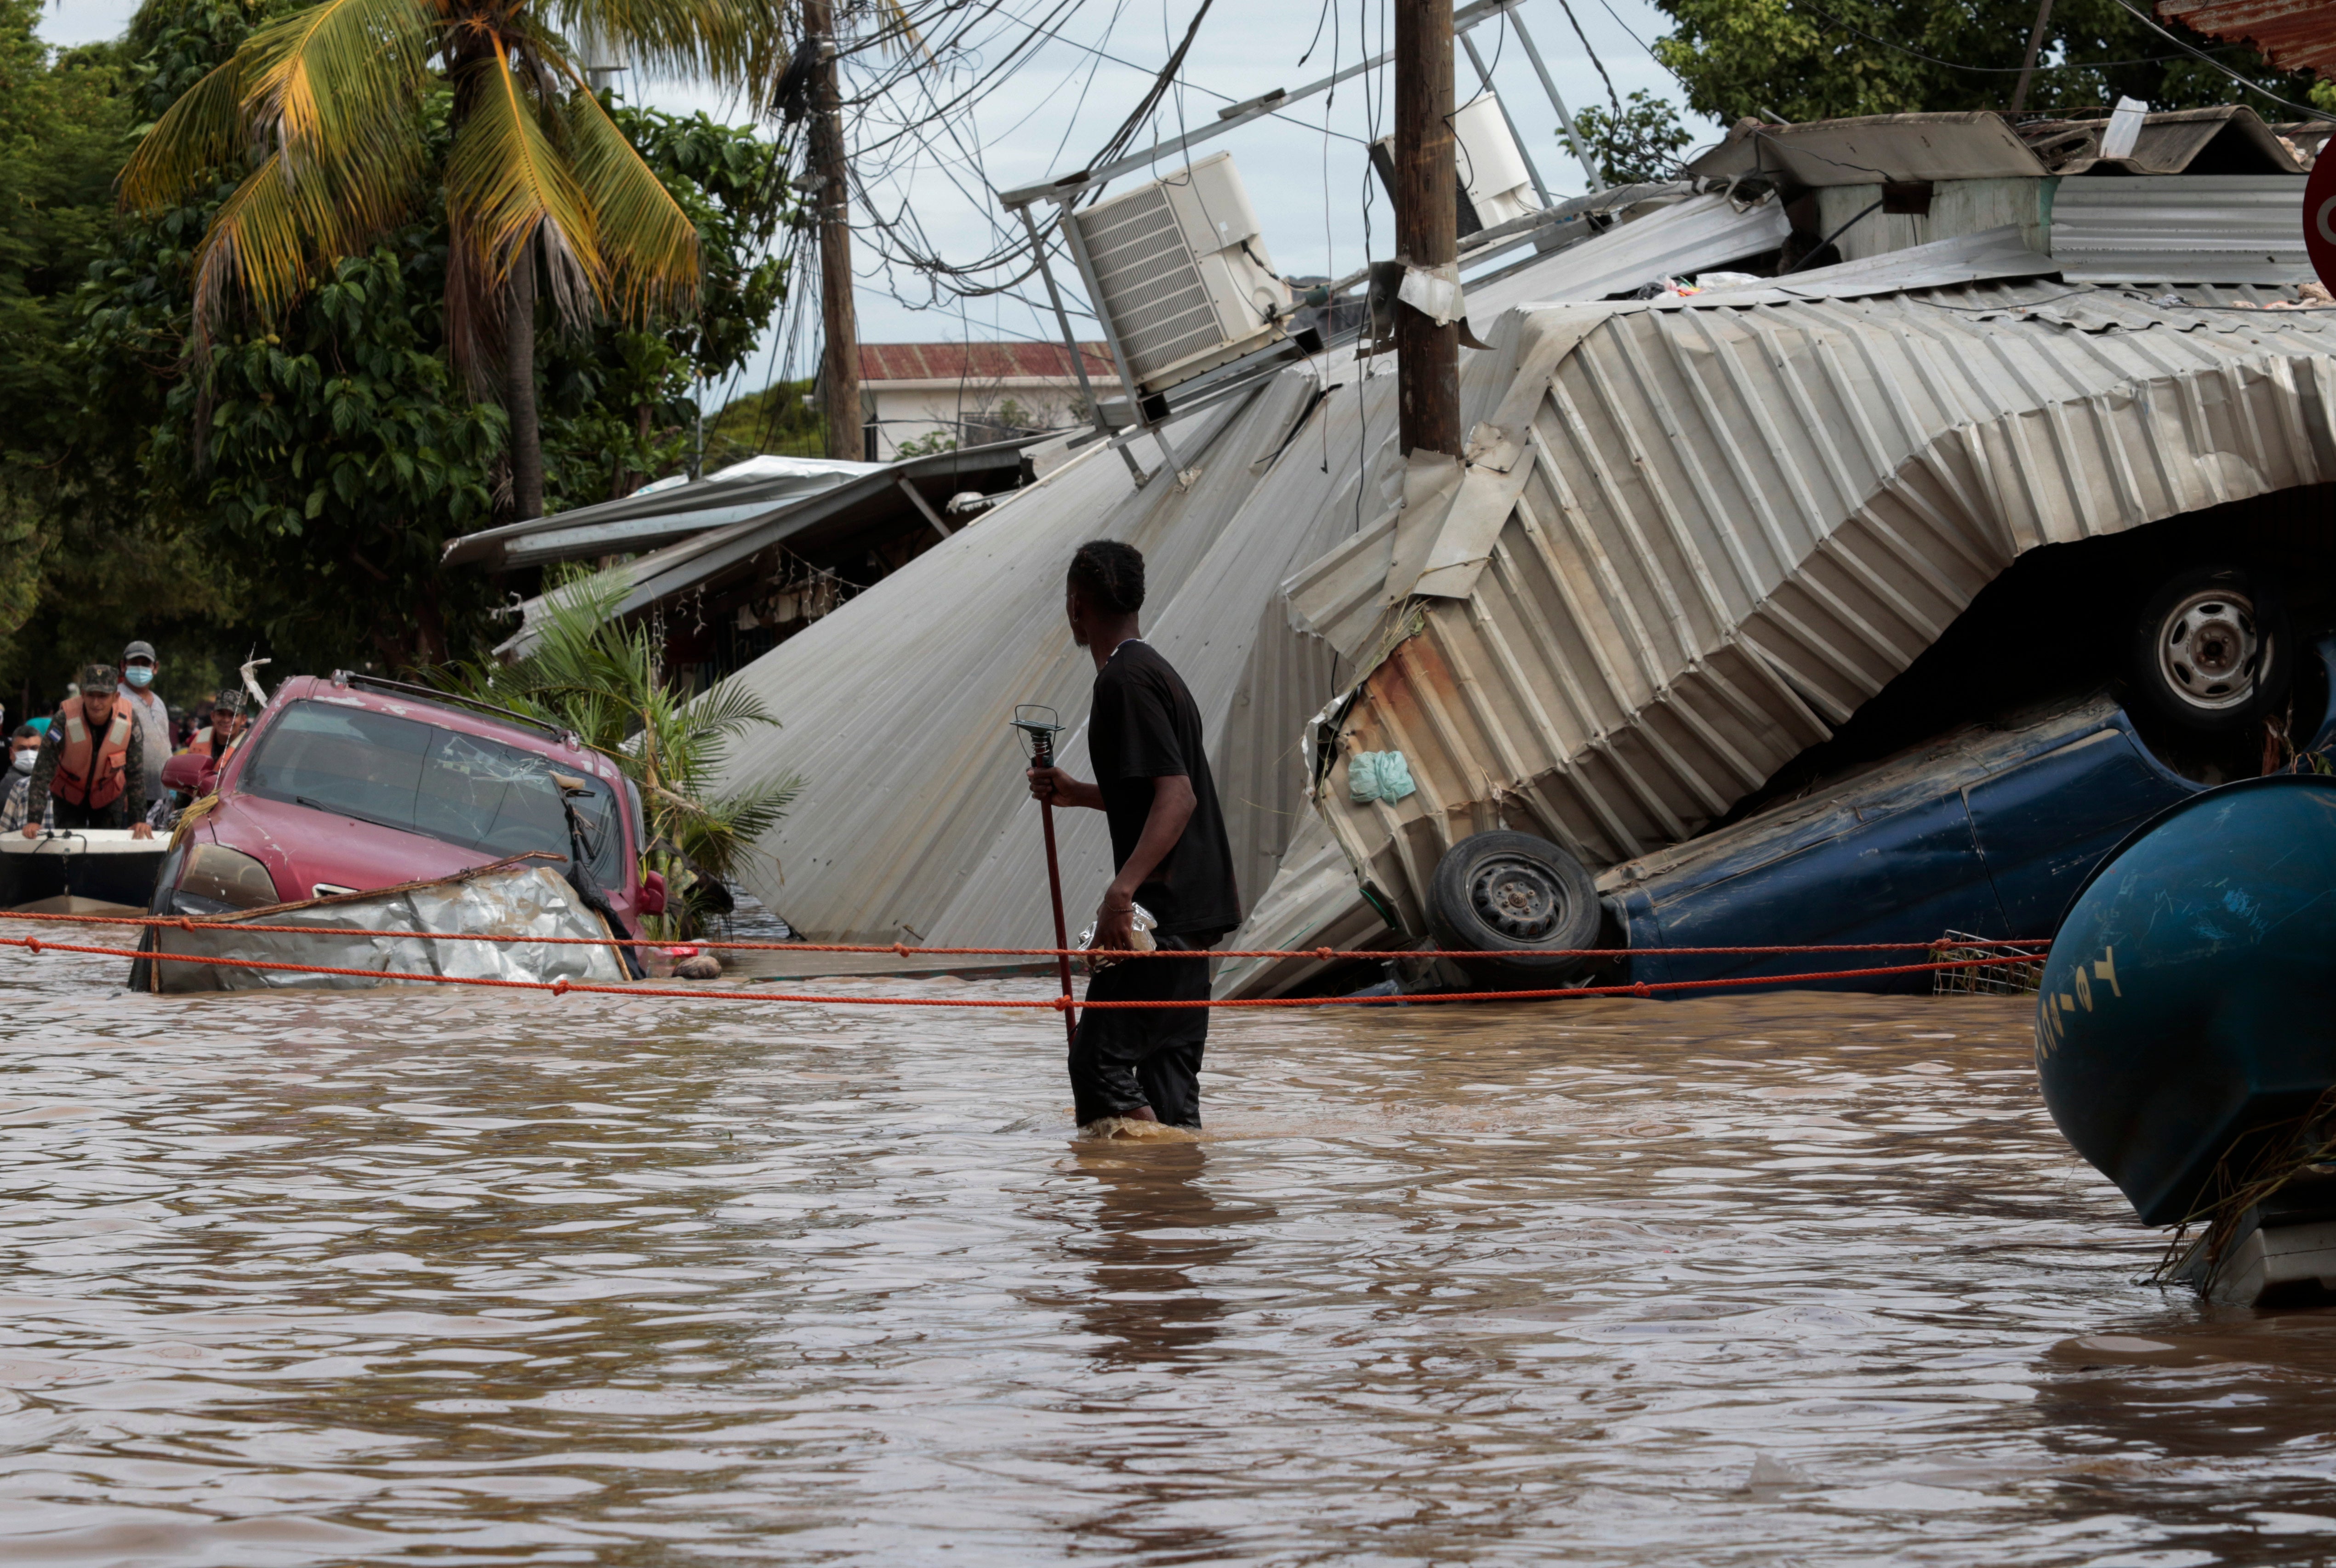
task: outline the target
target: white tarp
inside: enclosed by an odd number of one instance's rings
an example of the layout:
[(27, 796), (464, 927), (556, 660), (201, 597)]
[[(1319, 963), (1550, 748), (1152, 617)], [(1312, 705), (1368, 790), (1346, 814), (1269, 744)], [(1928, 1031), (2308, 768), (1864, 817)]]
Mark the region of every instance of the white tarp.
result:
[[(384, 978), (312, 974), (148, 959), (151, 989), (166, 993), (258, 989), (339, 989), (409, 983), (390, 974), (619, 984), (628, 978), (617, 948), (561, 942), (435, 940), (409, 932), (467, 932), (524, 938), (578, 938), (610, 943), (611, 931), (556, 869), (541, 864), (501, 862), (446, 879), (151, 928), (153, 952), (368, 970)], [(251, 925), (293, 925), (306, 928), (299, 933), (250, 930)]]

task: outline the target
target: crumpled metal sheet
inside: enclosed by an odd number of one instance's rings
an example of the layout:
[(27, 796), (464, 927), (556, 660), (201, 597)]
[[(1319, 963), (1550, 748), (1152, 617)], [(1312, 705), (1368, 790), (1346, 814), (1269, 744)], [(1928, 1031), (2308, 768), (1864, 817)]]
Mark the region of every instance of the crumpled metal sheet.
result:
[[(1404, 752), (1418, 790), (1399, 803), (1350, 802), (1333, 758), (1316, 767), (1316, 807), (1357, 868), (1416, 935), (1426, 931), (1421, 896), (1436, 860), (1457, 839), (1505, 825), (1565, 844), (1594, 871), (1689, 838), (1903, 671), (2015, 557), (2038, 546), (2117, 532), (2217, 504), (2336, 480), (2336, 349), (2328, 313), (2160, 305), (2129, 293), (2037, 280), (1856, 299), (1651, 308), (1639, 302), (1558, 307), (1568, 329), (1592, 317), (1554, 373), (1520, 373), (1535, 403), (1522, 426), (1533, 470), (1466, 591), (1379, 612), (1334, 750)], [(1373, 544), (1358, 538), (1291, 579), (1293, 613), (1337, 609), (1340, 581), (1368, 578)], [(1255, 919), (1242, 945), (1291, 945)]]
[[(1363, 452), (1388, 444), (1395, 429), (1395, 378), (1349, 381), (1326, 401), (1312, 370), (1297, 367), (1171, 424), (1168, 433), (1186, 477), (1164, 472), (1138, 486), (1115, 453), (1096, 443), (730, 678), (764, 701), (784, 726), (742, 735), (726, 754), (717, 790), (794, 772), (808, 781), (803, 795), (747, 860), (741, 877), (759, 898), (815, 940), (946, 945), (1051, 946), (1044, 846), (1009, 716), (1018, 702), (1053, 706), (1068, 726), (1056, 746), (1062, 766), (1086, 777), (1085, 724), (1095, 667), (1063, 621), (1064, 571), (1077, 546), (1097, 537), (1127, 541), (1146, 556), (1145, 638), (1181, 673), (1200, 708), (1241, 891), (1252, 900), (1270, 879), (1306, 801), (1292, 737), (1334, 691), (1329, 651), (1289, 629), (1279, 584), (1355, 526)], [(1056, 813), (1063, 896), (1075, 921), (1082, 924), (1112, 875), (1108, 827), (1098, 812)], [(1132, 449), (1150, 464), (1163, 461), (1147, 440)]]
[[(561, 872), (545, 865), (502, 862), (448, 879), (152, 928), (154, 952), (454, 978), (622, 984), (628, 977), (615, 946), (437, 940), (410, 932), (464, 932), (533, 938), (578, 938), (610, 943), (612, 934), (599, 915), (583, 905)], [(404, 980), (156, 960), (151, 960), (153, 989), (165, 993), (245, 990), (368, 989)], [(254, 925), (297, 925), (326, 935), (252, 930)]]
[(1512, 278), (1475, 288), (1469, 300), (1470, 322), (1489, 328), (1501, 306), (1558, 300), (1596, 300), (1670, 277), (1689, 275), (1778, 248), (1789, 236), (1792, 228), (1781, 204), (1771, 196), (1738, 208), (1725, 193), (1694, 196), (1615, 227)]
[(1426, 316), (1439, 327), (1465, 317), (1465, 306), (1456, 261), (1430, 267), (1405, 266), (1397, 297)]

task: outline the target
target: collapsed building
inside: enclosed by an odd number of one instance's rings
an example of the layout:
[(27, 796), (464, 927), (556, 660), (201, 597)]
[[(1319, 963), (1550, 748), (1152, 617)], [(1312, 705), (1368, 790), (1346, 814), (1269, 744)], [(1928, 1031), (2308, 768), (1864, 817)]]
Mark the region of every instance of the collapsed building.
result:
[[(1910, 115), (1803, 126), (1740, 125), (1674, 182), (1552, 205), (1489, 233), (1521, 256), (1466, 280), (1463, 459), (1398, 454), (1392, 364), (1366, 341), (1212, 369), (1205, 398), (1131, 381), (1111, 438), (1057, 438), (1017, 453), (1023, 483), (735, 673), (783, 722), (739, 744), (727, 765), (739, 780), (794, 774), (805, 787), (745, 881), (798, 930), (822, 940), (959, 946), (1046, 946), (1045, 865), (1007, 720), (1017, 703), (1060, 710), (1064, 766), (1082, 771), (1088, 664), (1062, 623), (1063, 563), (1087, 538), (1124, 539), (1149, 560), (1145, 635), (1183, 675), (1202, 709), (1250, 919), (1231, 947), (1409, 949), (1431, 938), (1430, 882), (1455, 843), (1505, 828), (1561, 847), (1612, 897), (1650, 862), (1742, 816), (1844, 740), (2024, 562), (2207, 520), (2225, 535), (2264, 520), (2316, 541), (2336, 458), (2336, 317), (2308, 308), (2299, 205), (2312, 141), (2235, 110), (2042, 124), (1991, 115)], [(813, 497), (634, 560), (635, 614), (690, 589), (685, 551), (778, 529)], [(1101, 817), (1075, 812), (1060, 823), (1066, 899), (1081, 908), (1112, 869)], [(1259, 996), (1329, 983), (1312, 959), (1224, 963), (1220, 991)], [(1356, 758), (1399, 755), (1398, 784), (1376, 789)]]

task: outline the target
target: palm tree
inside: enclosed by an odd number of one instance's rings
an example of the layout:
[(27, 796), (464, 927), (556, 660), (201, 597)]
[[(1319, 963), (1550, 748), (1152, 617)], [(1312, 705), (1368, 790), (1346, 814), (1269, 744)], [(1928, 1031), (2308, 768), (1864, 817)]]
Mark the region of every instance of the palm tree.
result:
[[(575, 60), (585, 37), (621, 52), (638, 70), (744, 89), (765, 104), (785, 57), (787, 0), (320, 0), (256, 30), (233, 56), (189, 90), (145, 134), (121, 176), (123, 204), (142, 210), (176, 200), (222, 168), (246, 171), (210, 220), (196, 255), (193, 350), (199, 360), (233, 289), (264, 319), (292, 306), (342, 258), (361, 253), (424, 206), (434, 184), (443, 190), (450, 237), (444, 322), (451, 355), (482, 393), (499, 366), (510, 420), (513, 500), (521, 519), (541, 513), (542, 472), (532, 364), (539, 278), (560, 326), (578, 330), (598, 311), (626, 319), (692, 307), (700, 277), (694, 224), (625, 138)], [(426, 112), (442, 83), (449, 89), (450, 150), (441, 168), (432, 168)]]
[(459, 663), (427, 673), (441, 688), (520, 711), (565, 728), (618, 763), (642, 794), (649, 832), (648, 861), (665, 876), (676, 901), (657, 936), (686, 939), (728, 901), (723, 882), (739, 871), (756, 841), (775, 824), (802, 787), (793, 774), (718, 798), (703, 794), (705, 783), (718, 774), (728, 742), (748, 729), (778, 723), (756, 697), (727, 681), (693, 697), (667, 682), (651, 630), (616, 618), (627, 584), (618, 573), (573, 575), (545, 596), (540, 617), (530, 617), (538, 638), (529, 654), (511, 664)]

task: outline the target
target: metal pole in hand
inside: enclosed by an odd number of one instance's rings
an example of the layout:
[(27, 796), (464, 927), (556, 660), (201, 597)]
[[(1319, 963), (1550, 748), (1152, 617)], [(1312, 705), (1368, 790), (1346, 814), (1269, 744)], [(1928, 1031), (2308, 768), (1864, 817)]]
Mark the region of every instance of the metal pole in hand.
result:
[[(1067, 932), (1060, 888), (1057, 852), (1050, 802), (1041, 802), (1042, 825), (1046, 849), (1049, 886), (1057, 949), (1067, 949)], [(1067, 1039), (1076, 1041), (1076, 1015), (1069, 1002), (1074, 993), (1071, 961), (1066, 952), (1057, 952), (1057, 963), (1062, 994), (1066, 1003), (1063, 1010)], [(1039, 765), (1052, 766), (1050, 760)]]
[[(1058, 857), (1050, 801), (1041, 801), (1042, 824), (1056, 948), (1066, 1040), (1076, 1041), (1076, 1016), (1072, 1005), (1073, 981), (1066, 926), (1060, 886)], [(1025, 735), (1033, 767), (1053, 768), (1052, 738), (1060, 727), (1052, 710), (1026, 706), (1017, 709), (1014, 726)]]

